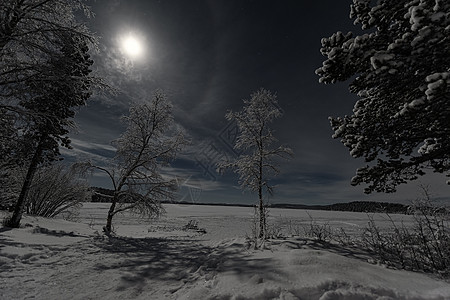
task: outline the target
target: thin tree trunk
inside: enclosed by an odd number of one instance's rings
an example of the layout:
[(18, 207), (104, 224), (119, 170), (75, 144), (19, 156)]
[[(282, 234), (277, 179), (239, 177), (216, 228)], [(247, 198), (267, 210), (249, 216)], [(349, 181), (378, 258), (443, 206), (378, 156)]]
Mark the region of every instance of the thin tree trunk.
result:
[(112, 232), (112, 221), (113, 217), (115, 214), (115, 207), (117, 202), (116, 199), (117, 196), (115, 194), (112, 203), (108, 212), (107, 218), (107, 222), (105, 227), (104, 228), (105, 232), (108, 234)]
[(259, 238), (263, 238), (264, 237), (265, 229), (265, 217), (264, 206), (262, 196), (262, 187), (260, 186), (258, 191), (259, 199), (259, 205), (260, 223), (260, 229)]
[(44, 134), (39, 141), (38, 145), (31, 161), (24, 181), (22, 187), (18, 200), (17, 200), (13, 214), (10, 220), (7, 225), (13, 228), (18, 228), (20, 225), (20, 223), (25, 206), (29, 191), (34, 175), (36, 172), (42, 153), (43, 149), (42, 145), (46, 136)]
[(258, 186), (259, 207), (260, 221), (260, 229), (259, 238), (263, 238), (265, 235), (266, 226), (265, 221), (265, 216), (263, 199), (262, 190), (262, 178), (263, 174), (262, 165), (262, 152), (260, 149), (259, 173)]

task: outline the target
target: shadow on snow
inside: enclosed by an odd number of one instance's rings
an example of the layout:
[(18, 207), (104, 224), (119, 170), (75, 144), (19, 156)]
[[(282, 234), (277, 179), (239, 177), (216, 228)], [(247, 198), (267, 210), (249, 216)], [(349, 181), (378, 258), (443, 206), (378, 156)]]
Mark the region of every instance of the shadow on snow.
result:
[(180, 240), (156, 238), (111, 237), (109, 238), (99, 238), (96, 242), (97, 246), (113, 254), (118, 255), (122, 259), (112, 259), (105, 262), (97, 263), (95, 268), (101, 271), (107, 270), (121, 273), (122, 284), (116, 290), (124, 290), (132, 287), (136, 288), (138, 292), (143, 290), (146, 284), (150, 284), (147, 280), (156, 280), (178, 285), (172, 292), (176, 291), (184, 284), (195, 281), (200, 277), (208, 274), (213, 275), (219, 272), (231, 272), (237, 276), (244, 276), (250, 274), (261, 273), (270, 274), (271, 264), (271, 259), (258, 259), (250, 258), (248, 253), (241, 247), (211, 247), (203, 245), (194, 240)]

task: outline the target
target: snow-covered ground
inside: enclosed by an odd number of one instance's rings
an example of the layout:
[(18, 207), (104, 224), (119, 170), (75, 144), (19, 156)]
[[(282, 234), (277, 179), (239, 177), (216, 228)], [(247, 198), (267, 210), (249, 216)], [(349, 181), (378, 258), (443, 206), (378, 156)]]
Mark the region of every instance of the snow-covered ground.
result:
[[(88, 203), (83, 206), (77, 219), (73, 222), (62, 220), (25, 216), (20, 229), (0, 229), (0, 299), (240, 299), (450, 299), (450, 283), (428, 275), (393, 269), (370, 263), (371, 259), (362, 249), (345, 248), (332, 244), (327, 244), (295, 235), (268, 241), (265, 250), (247, 250), (245, 236), (251, 233), (253, 209), (238, 207), (166, 205), (167, 214), (159, 220), (149, 221), (127, 215), (117, 216), (114, 223), (117, 237), (108, 238), (100, 233), (106, 218), (107, 204)], [(325, 222), (335, 228), (344, 227), (348, 232), (356, 233), (367, 224), (367, 216), (361, 213), (310, 211), (311, 215), (317, 223)], [(270, 221), (273, 227), (285, 230), (285, 236), (297, 232), (311, 221), (306, 211), (294, 210), (272, 209)], [(196, 222), (199, 229), (205, 229), (206, 233), (182, 228), (192, 220)], [(382, 215), (373, 215), (376, 221), (387, 226), (387, 218)], [(393, 215), (396, 221), (410, 222), (409, 216)]]

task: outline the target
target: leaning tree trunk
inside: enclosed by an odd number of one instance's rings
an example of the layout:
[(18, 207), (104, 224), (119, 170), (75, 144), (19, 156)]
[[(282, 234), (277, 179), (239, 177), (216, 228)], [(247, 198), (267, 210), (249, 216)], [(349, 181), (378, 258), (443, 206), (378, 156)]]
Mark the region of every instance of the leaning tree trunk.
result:
[(10, 220), (7, 223), (8, 227), (17, 228), (20, 226), (20, 223), (25, 206), (29, 191), (34, 175), (36, 172), (42, 154), (43, 148), (43, 143), (46, 136), (42, 136), (39, 142), (31, 161), (24, 181), (22, 187), (19, 197), (16, 203), (15, 208)]
[(108, 234), (112, 232), (112, 221), (113, 217), (115, 214), (115, 207), (117, 202), (116, 199), (116, 193), (115, 193), (113, 198), (112, 203), (109, 209), (107, 217), (107, 222), (105, 227), (104, 228), (105, 233)]

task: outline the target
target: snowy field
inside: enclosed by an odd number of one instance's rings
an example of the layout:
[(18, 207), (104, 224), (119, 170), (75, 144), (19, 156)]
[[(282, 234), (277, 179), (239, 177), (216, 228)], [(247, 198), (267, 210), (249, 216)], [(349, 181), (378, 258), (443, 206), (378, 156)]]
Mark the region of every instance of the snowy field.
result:
[[(333, 244), (322, 243), (296, 234), (301, 234), (310, 221), (309, 213), (318, 224), (328, 224), (334, 228), (343, 228), (351, 234), (357, 234), (367, 224), (368, 218), (366, 214), (360, 213), (271, 209), (269, 224), (283, 234), (283, 238), (268, 241), (265, 250), (247, 249), (245, 236), (251, 233), (253, 208), (209, 206), (165, 205), (167, 214), (160, 219), (151, 221), (128, 215), (117, 216), (113, 221), (117, 237), (108, 238), (100, 233), (106, 218), (107, 204), (89, 203), (84, 205), (76, 219), (70, 222), (60, 219), (47, 219), (25, 216), (20, 229), (0, 229), (0, 299), (222, 299), (385, 299), (450, 299), (450, 283), (428, 275), (393, 269), (371, 263), (372, 259), (361, 249), (346, 248)], [(372, 215), (378, 224), (389, 225), (387, 217), (383, 215)], [(411, 222), (410, 216), (392, 215), (394, 221)], [(191, 221), (197, 224), (197, 229), (182, 230)], [(2, 220), (6, 213), (1, 212)]]

